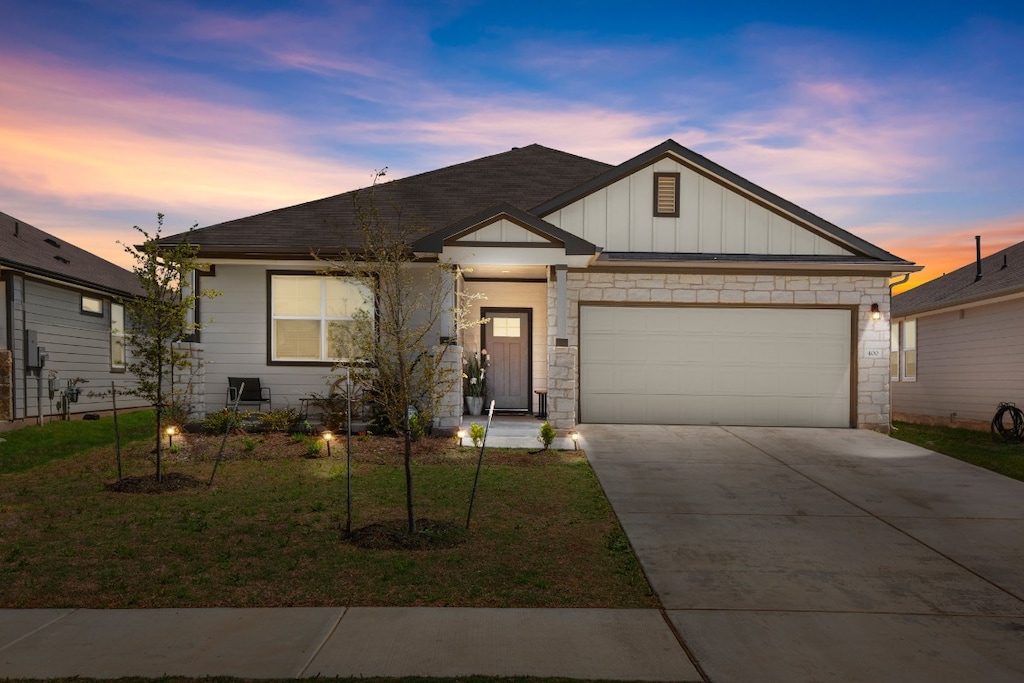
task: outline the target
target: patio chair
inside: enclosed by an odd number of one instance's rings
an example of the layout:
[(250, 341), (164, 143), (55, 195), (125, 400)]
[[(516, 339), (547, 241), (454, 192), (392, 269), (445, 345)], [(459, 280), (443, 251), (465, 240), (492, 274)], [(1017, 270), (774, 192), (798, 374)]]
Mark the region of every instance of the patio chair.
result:
[(259, 378), (251, 377), (228, 377), (228, 384), (226, 406), (233, 405), (241, 392), (238, 404), (257, 404), (261, 412), (262, 405), (267, 403), (268, 411), (272, 411), (271, 391), (269, 387), (262, 386)]

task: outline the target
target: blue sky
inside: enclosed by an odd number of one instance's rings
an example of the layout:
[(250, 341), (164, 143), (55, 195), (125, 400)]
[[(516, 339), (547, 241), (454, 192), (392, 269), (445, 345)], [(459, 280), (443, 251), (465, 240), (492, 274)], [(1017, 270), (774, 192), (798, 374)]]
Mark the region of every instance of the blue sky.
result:
[(862, 3), (380, 2), (151, 2), (105, 1), (23, 3), (0, 0), (6, 28), (0, 61), (0, 209), (112, 260), (127, 264), (117, 241), (133, 241), (132, 224), (153, 228), (157, 211), (165, 213), (169, 233), (362, 187), (384, 165), (395, 178), (535, 142), (611, 163), (620, 163), (669, 137), (899, 256), (925, 264), (921, 282), (973, 259), (973, 235), (981, 234), (986, 254), (1024, 237), (1024, 3)]

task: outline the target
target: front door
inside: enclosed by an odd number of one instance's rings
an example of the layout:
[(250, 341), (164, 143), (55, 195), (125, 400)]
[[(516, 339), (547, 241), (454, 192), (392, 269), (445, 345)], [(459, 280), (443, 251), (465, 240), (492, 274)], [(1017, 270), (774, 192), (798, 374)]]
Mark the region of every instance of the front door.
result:
[(520, 309), (484, 308), (480, 313), (489, 320), (482, 329), (482, 347), (488, 351), (489, 363), (486, 377), (488, 398), (494, 401), (496, 410), (530, 410), (531, 323), (531, 309)]

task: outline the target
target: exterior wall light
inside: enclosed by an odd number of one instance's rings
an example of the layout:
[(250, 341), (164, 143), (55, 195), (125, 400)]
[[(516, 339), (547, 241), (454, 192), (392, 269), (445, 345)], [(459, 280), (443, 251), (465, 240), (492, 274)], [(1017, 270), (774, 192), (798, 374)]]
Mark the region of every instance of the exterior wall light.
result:
[(879, 307), (878, 303), (873, 303), (871, 306), (871, 319), (875, 321), (880, 320), (882, 316)]

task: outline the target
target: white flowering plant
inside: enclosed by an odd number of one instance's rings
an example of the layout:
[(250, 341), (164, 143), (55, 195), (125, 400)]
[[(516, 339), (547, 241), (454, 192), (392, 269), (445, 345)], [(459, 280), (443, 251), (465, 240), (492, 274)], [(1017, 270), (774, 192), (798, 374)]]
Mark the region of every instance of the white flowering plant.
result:
[(463, 375), (465, 396), (482, 397), (486, 395), (486, 380), (487, 352), (485, 348), (478, 355), (475, 351), (471, 356), (464, 358), (464, 368)]

